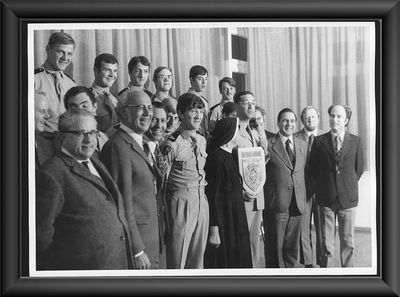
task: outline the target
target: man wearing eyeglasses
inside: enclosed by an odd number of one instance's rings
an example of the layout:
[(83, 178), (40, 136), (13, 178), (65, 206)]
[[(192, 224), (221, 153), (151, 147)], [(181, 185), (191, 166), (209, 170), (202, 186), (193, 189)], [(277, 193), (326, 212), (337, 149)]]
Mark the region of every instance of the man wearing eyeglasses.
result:
[(266, 182), (264, 187), (265, 199), (265, 208), (263, 214), (264, 227), (266, 236), (265, 249), (266, 268), (291, 268), (300, 267), (299, 261), (300, 249), (300, 235), (302, 215), (305, 209), (306, 194), (305, 181), (305, 168), (307, 156), (307, 146), (305, 141), (299, 138), (292, 136), (296, 126), (297, 116), (290, 108), (284, 108), (278, 113), (277, 122), (279, 133), (269, 139), (269, 147), (270, 159), (266, 166)]
[(149, 129), (153, 113), (153, 108), (150, 97), (142, 90), (137, 88), (133, 88), (122, 95), (115, 109), (121, 121), (115, 132), (104, 146), (101, 153), (101, 159), (118, 185), (124, 200), (126, 216), (130, 228), (132, 248), (134, 255), (134, 268), (140, 269), (159, 268), (159, 239), (158, 212), (156, 200), (157, 186), (156, 178), (158, 178), (156, 169), (149, 155), (149, 147), (143, 140), (144, 133)]
[(92, 156), (95, 150), (97, 131), (95, 118), (91, 113), (83, 109), (76, 109), (65, 112), (60, 116), (58, 125), (61, 137), (61, 149), (39, 169), (36, 181), (36, 234), (37, 270), (86, 270), (109, 269), (125, 269), (133, 267), (132, 253), (130, 249), (130, 237), (128, 225), (125, 218), (122, 197), (116, 185), (102, 163)]

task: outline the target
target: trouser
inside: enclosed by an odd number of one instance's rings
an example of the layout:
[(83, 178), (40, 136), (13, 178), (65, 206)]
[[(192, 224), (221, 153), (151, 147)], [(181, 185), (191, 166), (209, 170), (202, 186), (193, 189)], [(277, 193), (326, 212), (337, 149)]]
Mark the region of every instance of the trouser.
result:
[(251, 210), (246, 210), (246, 216), (248, 224), (250, 237), (250, 241), (252, 258), (253, 267), (255, 268), (257, 267), (257, 263), (260, 255), (260, 238), (262, 214), (262, 210), (253, 211)]
[(300, 247), (300, 262), (305, 265), (313, 265), (313, 252), (311, 232), (311, 224), (312, 202), (312, 198), (306, 202), (305, 210), (304, 210), (301, 222), (301, 226)]
[(321, 231), (322, 219), (322, 210), (320, 206), (316, 204), (315, 197), (313, 195), (312, 214), (316, 236), (316, 248), (315, 246), (316, 253), (315, 251), (316, 257), (316, 264), (320, 266), (322, 262), (321, 258), (322, 252), (322, 235)]
[(299, 267), (299, 245), (302, 214), (290, 215), (288, 210), (287, 211), (282, 213), (271, 214), (264, 212), (264, 226), (266, 238), (265, 239), (265, 250), (266, 268), (290, 268)]
[(203, 268), (203, 259), (208, 237), (209, 217), (209, 211), (207, 199), (204, 192), (204, 188), (189, 188), (168, 193), (168, 203), (170, 218), (170, 229), (171, 233), (167, 243), (167, 268), (177, 269), (190, 268)]
[(321, 261), (322, 259), (321, 267), (334, 267), (335, 240), (336, 234), (336, 216), (338, 221), (338, 227), (340, 243), (340, 259), (342, 267), (354, 267), (354, 238), (355, 220), (356, 208), (341, 209), (336, 207), (338, 203), (335, 203), (335, 206), (331, 207), (321, 207), (322, 211), (322, 223), (321, 227), (322, 239), (322, 254)]

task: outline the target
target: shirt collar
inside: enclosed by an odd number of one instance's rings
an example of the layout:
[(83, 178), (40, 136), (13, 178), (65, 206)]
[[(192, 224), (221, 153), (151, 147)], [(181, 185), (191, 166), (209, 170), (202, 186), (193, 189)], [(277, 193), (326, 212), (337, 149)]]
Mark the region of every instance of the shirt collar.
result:
[(312, 131), (305, 130), (307, 134), (307, 135), (309, 138), (312, 133), (315, 137), (318, 135), (318, 129), (316, 129)]
[(138, 144), (143, 150), (143, 136), (133, 131), (133, 130), (122, 123), (120, 124), (120, 128), (130, 135)]
[(283, 136), (279, 131), (279, 137), (283, 144), (286, 145), (286, 141), (289, 139), (292, 145), (294, 144), (293, 139), (293, 135), (288, 136), (290, 137)]
[(338, 137), (339, 135), (339, 139), (342, 141), (340, 142), (343, 142), (345, 134), (345, 131), (343, 131), (340, 133), (334, 133), (331, 129), (331, 136), (333, 141), (337, 135)]
[(62, 152), (67, 155), (71, 157), (76, 161), (80, 163), (85, 162), (90, 162), (90, 158), (85, 160), (78, 160), (70, 153), (69, 152), (69, 151), (62, 146), (61, 149)]
[(110, 93), (109, 88), (109, 87), (104, 88), (97, 85), (93, 82), (92, 87), (93, 89), (97, 94)]
[(46, 72), (47, 73), (51, 74), (55, 74), (59, 73), (62, 79), (63, 77), (64, 79), (64, 75), (63, 71), (59, 70), (56, 71), (48, 69), (47, 67), (48, 67), (47, 63), (46, 62), (40, 67), (44, 67), (43, 68)]

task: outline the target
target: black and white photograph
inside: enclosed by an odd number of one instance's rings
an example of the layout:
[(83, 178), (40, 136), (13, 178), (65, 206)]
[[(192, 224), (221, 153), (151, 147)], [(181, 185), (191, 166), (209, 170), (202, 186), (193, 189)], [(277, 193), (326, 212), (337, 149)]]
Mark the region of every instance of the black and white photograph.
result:
[(119, 276), (308, 275), (373, 275), (377, 273), (377, 225), (375, 65), (376, 32), (374, 22), (258, 22), (236, 23), (66, 23), (28, 24), (29, 220), (29, 276)]

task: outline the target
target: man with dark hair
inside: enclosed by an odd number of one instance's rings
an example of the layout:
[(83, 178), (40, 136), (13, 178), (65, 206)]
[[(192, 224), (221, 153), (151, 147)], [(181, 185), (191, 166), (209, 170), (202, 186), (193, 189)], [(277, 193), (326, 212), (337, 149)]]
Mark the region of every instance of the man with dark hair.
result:
[(49, 117), (46, 121), (44, 131), (53, 132), (58, 130), (57, 126), (58, 118), (65, 110), (63, 102), (64, 95), (68, 89), (75, 86), (75, 82), (68, 76), (64, 72), (72, 60), (75, 48), (75, 42), (69, 34), (62, 32), (55, 32), (50, 37), (46, 48), (47, 58), (43, 65), (35, 69), (34, 83), (35, 92), (41, 92), (45, 93), (49, 104)]
[(105, 53), (96, 56), (93, 69), (95, 79), (92, 85), (91, 89), (96, 99), (97, 104), (96, 115), (96, 119), (98, 123), (98, 130), (105, 132), (108, 130), (114, 125), (118, 123), (118, 118), (114, 110), (118, 100), (111, 94), (110, 89), (112, 87), (118, 76), (118, 61), (114, 55)]
[(319, 118), (319, 112), (315, 106), (306, 106), (301, 113), (301, 121), (304, 128), (293, 135), (303, 140), (307, 143), (307, 160), (305, 170), (306, 194), (306, 207), (302, 219), (300, 243), (300, 263), (304, 264), (307, 269), (313, 267), (313, 251), (311, 231), (311, 222), (313, 218), (316, 235), (316, 263), (321, 266), (321, 242), (322, 234), (320, 229), (321, 223), (321, 212), (320, 207), (316, 204), (314, 186), (312, 182), (311, 174), (309, 166), (311, 149), (315, 138), (318, 134)]
[(310, 171), (315, 183), (316, 203), (320, 206), (322, 211), (322, 221), (321, 228), (323, 236), (322, 243), (321, 267), (334, 267), (335, 237), (336, 216), (338, 221), (340, 245), (340, 258), (342, 267), (354, 267), (354, 232), (356, 208), (358, 204), (358, 182), (362, 175), (364, 170), (363, 150), (360, 137), (346, 132), (346, 128), (351, 117), (351, 109), (346, 106), (338, 104), (329, 107), (328, 111), (329, 117), (330, 131), (315, 138), (311, 151), (310, 160)]
[(229, 77), (225, 77), (219, 81), (219, 90), (222, 97), (220, 102), (212, 107), (210, 109), (208, 116), (208, 132), (211, 134), (218, 120), (222, 119), (222, 109), (225, 103), (229, 102), (233, 102), (233, 98), (236, 92), (236, 81)]
[[(84, 109), (90, 112), (95, 116), (97, 111), (97, 104), (96, 99), (93, 93), (89, 88), (82, 86), (75, 86), (68, 90), (64, 98), (64, 103), (66, 110), (70, 110), (80, 108)], [(103, 131), (99, 131), (96, 142), (96, 147), (94, 157), (99, 158), (99, 154), (101, 150), (104, 145), (108, 140), (107, 136)]]
[(126, 269), (132, 267), (132, 254), (130, 248), (130, 240), (129, 231), (125, 216), (122, 198), (115, 183), (101, 162), (92, 157), (95, 149), (95, 141), (97, 133), (95, 117), (91, 113), (83, 109), (73, 109), (62, 114), (59, 118), (59, 126), (62, 147), (60, 151), (43, 165), (38, 172), (36, 183), (36, 236), (37, 270), (84, 270), (107, 269)]
[(171, 134), (176, 131), (176, 130), (179, 126), (180, 122), (179, 117), (177, 113), (177, 100), (172, 98), (167, 98), (162, 101), (162, 103), (165, 107), (167, 111), (167, 121), (166, 136), (170, 135)]
[(159, 240), (158, 213), (156, 197), (157, 185), (157, 173), (149, 156), (149, 147), (143, 140), (144, 133), (149, 129), (153, 113), (153, 108), (150, 97), (140, 89), (135, 88), (124, 93), (117, 104), (116, 111), (121, 121), (115, 128), (115, 132), (104, 146), (101, 153), (101, 158), (120, 190), (123, 197), (127, 219), (130, 229), (132, 241), (132, 249), (134, 253), (134, 268), (139, 269), (159, 268)]
[(154, 95), (150, 91), (146, 90), (149, 82), (150, 68), (151, 68), (150, 61), (144, 56), (135, 56), (131, 58), (128, 64), (128, 72), (130, 79), (130, 81), (127, 87), (119, 92), (117, 96), (122, 96), (123, 93), (129, 90), (133, 87), (137, 87), (147, 93), (150, 98)]
[[(234, 99), (237, 115), (239, 119), (239, 129), (237, 137), (237, 144), (239, 148), (244, 147), (256, 147), (261, 145), (260, 139), (256, 131), (252, 130), (249, 125), (250, 119), (254, 117), (256, 102), (255, 98), (252, 92), (248, 91), (244, 91), (235, 94)], [(257, 267), (257, 264), (260, 252), (260, 235), (262, 215), (262, 211), (264, 208), (264, 195), (262, 189), (258, 194), (254, 195), (246, 191), (244, 191), (246, 214), (250, 235), (252, 258), (253, 267)], [(263, 146), (263, 148), (267, 156), (267, 147)]]
[(199, 133), (207, 139), (208, 137), (208, 121), (207, 117), (208, 111), (208, 101), (203, 95), (208, 83), (208, 72), (206, 68), (200, 65), (196, 65), (191, 67), (189, 74), (189, 78), (191, 86), (188, 91), (188, 93), (194, 94), (202, 99), (204, 106), (204, 113), (203, 117), (202, 122), (199, 128)]
[(175, 98), (172, 94), (173, 79), (172, 68), (165, 66), (159, 66), (154, 70), (153, 77), (153, 81), (156, 88), (156, 92), (151, 99), (154, 101), (162, 102), (164, 99), (171, 98)]
[(197, 131), (204, 115), (204, 104), (200, 97), (190, 93), (185, 93), (178, 98), (177, 110), (181, 123), (178, 129), (162, 144), (160, 149), (168, 163), (170, 168), (167, 185), (167, 201), (169, 217), (169, 232), (167, 242), (167, 268), (181, 269), (186, 268), (203, 268), (203, 259), (207, 241), (209, 220), (208, 203), (205, 194), (205, 173), (204, 168), (206, 157), (206, 140)]
[(292, 268), (299, 267), (299, 255), (300, 233), (302, 214), (305, 209), (305, 203), (306, 193), (304, 172), (307, 155), (307, 150), (306, 143), (302, 140), (293, 136), (297, 118), (296, 114), (290, 108), (284, 108), (278, 113), (277, 124), (279, 129), (279, 133), (269, 139), (269, 147), (270, 159), (266, 167), (266, 182), (264, 186), (265, 200), (265, 207), (263, 215), (265, 233), (266, 235), (265, 250), (266, 268)]

